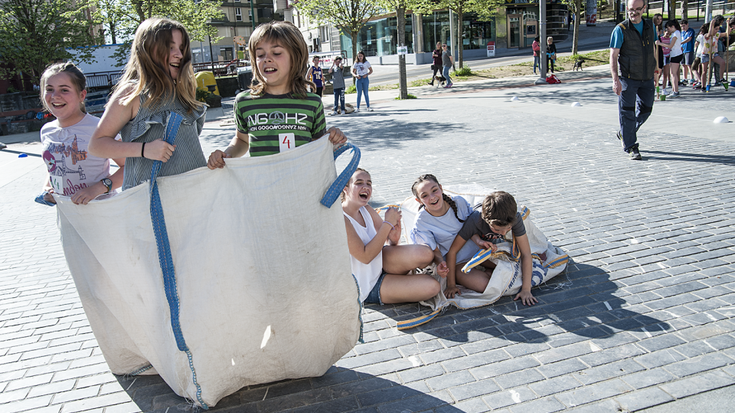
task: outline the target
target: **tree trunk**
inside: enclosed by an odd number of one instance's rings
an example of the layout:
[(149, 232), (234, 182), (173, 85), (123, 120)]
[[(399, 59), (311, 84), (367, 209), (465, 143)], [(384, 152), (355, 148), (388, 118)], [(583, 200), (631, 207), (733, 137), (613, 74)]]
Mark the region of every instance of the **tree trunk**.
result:
[(676, 18), (676, 0), (669, 0), (668, 4), (668, 8), (667, 12), (668, 16), (668, 20), (672, 20)]
[[(400, 1), (397, 10), (397, 39), (399, 48), (405, 46), (405, 5)], [(399, 77), (400, 99), (408, 99), (406, 72), (406, 54), (399, 54), (398, 58), (399, 62)]]
[[(578, 54), (579, 29), (580, 20), (581, 0), (575, 0), (574, 6), (575, 8), (574, 12), (575, 16), (574, 23), (573, 39), (572, 50), (572, 55)], [(545, 42), (542, 38), (541, 40)]]
[(682, 20), (687, 20), (688, 18), (688, 0), (681, 0), (681, 6)]

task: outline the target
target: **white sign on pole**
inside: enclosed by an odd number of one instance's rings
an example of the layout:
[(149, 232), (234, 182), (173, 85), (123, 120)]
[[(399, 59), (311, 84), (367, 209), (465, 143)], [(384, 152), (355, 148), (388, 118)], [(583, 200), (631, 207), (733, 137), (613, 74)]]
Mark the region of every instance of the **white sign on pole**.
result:
[(396, 49), (398, 50), (398, 55), (406, 55), (408, 52), (408, 47), (406, 46), (400, 46)]

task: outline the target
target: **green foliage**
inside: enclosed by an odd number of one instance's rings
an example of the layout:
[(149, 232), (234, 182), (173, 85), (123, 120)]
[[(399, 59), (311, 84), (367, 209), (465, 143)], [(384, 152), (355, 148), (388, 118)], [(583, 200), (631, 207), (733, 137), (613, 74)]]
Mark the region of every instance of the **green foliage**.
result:
[(469, 76), (473, 74), (473, 73), (470, 67), (469, 66), (465, 66), (465, 67), (460, 68), (453, 72), (457, 76)]
[[(96, 38), (91, 34), (93, 26), (97, 21), (97, 16), (93, 12), (91, 20), (85, 16), (91, 4), (86, 0), (78, 0), (74, 2), (63, 0), (0, 0), (0, 47), (3, 61), (12, 63), (12, 67), (4, 66), (0, 67), (0, 77), (9, 78), (21, 72), (30, 77), (32, 82), (37, 84), (42, 73), (49, 64), (55, 61), (69, 59), (73, 56), (65, 49), (82, 47), (98, 44), (100, 39)], [(92, 48), (79, 49), (77, 57), (80, 61), (93, 62)]]
[(196, 100), (202, 102), (206, 102), (208, 97), (212, 94), (206, 89), (204, 88), (197, 88), (196, 91)]
[(353, 56), (357, 55), (357, 48), (356, 39), (357, 35), (365, 24), (382, 11), (384, 5), (383, 0), (298, 0), (294, 5), (303, 15), (314, 23), (327, 23), (339, 29), (342, 34), (351, 36), (352, 42)]
[(356, 87), (355, 85), (351, 85), (347, 87), (345, 91), (346, 94), (352, 94), (356, 93)]
[(178, 21), (186, 27), (192, 41), (204, 41), (208, 36), (212, 36), (212, 41), (217, 41), (222, 38), (217, 36), (217, 28), (207, 23), (213, 19), (221, 19), (223, 14), (221, 8), (222, 0), (175, 0), (95, 0), (97, 8), (110, 36), (114, 38), (113, 43), (130, 41), (140, 23), (148, 18), (156, 16), (163, 16)]
[(164, 16), (180, 22), (187, 28), (191, 41), (205, 41), (210, 35), (213, 42), (219, 41), (222, 37), (217, 37), (217, 28), (207, 23), (213, 19), (221, 19), (223, 14), (221, 8), (222, 0), (200, 0), (196, 3), (192, 0), (94, 0), (100, 16), (112, 43), (122, 43), (113, 55), (117, 62), (117, 67), (122, 67), (127, 61), (135, 31), (141, 23), (149, 17), (158, 16)]
[[(411, 94), (407, 94), (406, 100), (411, 99), (417, 99), (417, 97), (416, 96)], [(402, 100), (399, 95), (394, 99), (397, 100)]]

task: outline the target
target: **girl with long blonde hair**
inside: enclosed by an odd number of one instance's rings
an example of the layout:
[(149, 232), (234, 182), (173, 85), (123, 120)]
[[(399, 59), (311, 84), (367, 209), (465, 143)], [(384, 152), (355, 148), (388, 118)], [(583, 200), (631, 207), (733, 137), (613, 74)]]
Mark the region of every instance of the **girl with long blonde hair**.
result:
[[(116, 87), (89, 145), (90, 152), (98, 157), (127, 158), (123, 186), (123, 190), (136, 186), (149, 178), (154, 161), (163, 161), (159, 176), (174, 175), (207, 165), (198, 138), (203, 126), (205, 106), (194, 98), (196, 88), (191, 59), (190, 40), (184, 25), (166, 18), (155, 17), (145, 20), (138, 28), (131, 48), (130, 57), (123, 75)], [(168, 144), (164, 139), (166, 127), (175, 112), (183, 117), (173, 142)], [(123, 141), (117, 141), (113, 138), (120, 132)]]

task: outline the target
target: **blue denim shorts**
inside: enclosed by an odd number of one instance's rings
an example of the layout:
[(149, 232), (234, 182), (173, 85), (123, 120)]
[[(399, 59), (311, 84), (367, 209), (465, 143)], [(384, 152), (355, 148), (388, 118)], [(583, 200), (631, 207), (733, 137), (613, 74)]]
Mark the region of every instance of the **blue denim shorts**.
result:
[(386, 275), (386, 271), (382, 271), (382, 272), (378, 280), (366, 299), (365, 302), (367, 304), (378, 304), (383, 305), (380, 295), (380, 289), (383, 281)]

